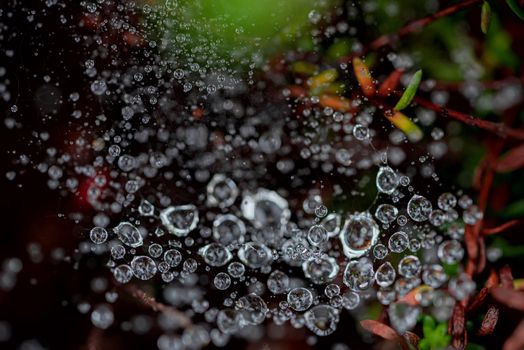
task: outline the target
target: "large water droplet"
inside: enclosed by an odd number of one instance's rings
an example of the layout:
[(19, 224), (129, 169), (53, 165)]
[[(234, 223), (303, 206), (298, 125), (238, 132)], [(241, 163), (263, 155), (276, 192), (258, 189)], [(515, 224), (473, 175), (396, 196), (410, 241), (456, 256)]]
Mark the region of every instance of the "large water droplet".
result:
[(161, 212), (160, 217), (163, 225), (167, 228), (169, 232), (177, 236), (182, 237), (187, 235), (197, 226), (199, 219), (198, 211), (196, 207), (191, 204), (186, 204), (188, 205), (172, 206), (168, 207)]
[(399, 178), (393, 169), (389, 167), (385, 166), (386, 167), (380, 167), (376, 177), (376, 184), (378, 191), (387, 194), (391, 194), (395, 191), (399, 184)]
[(129, 246), (133, 248), (137, 248), (143, 244), (143, 239), (137, 227), (128, 222), (121, 222), (118, 226), (113, 229), (120, 241)]
[(344, 226), (339, 236), (342, 244), (345, 255), (350, 258), (359, 257), (363, 255), (376, 244), (379, 233), (379, 228), (377, 224), (369, 213), (364, 212), (362, 213), (357, 213), (349, 217)]

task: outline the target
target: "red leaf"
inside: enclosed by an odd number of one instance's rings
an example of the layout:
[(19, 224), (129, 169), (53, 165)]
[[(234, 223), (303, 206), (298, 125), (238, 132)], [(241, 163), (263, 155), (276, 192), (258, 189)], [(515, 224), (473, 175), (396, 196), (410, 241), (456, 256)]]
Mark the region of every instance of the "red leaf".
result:
[(456, 338), (462, 336), (465, 331), (465, 311), (463, 306), (459, 303), (458, 302), (455, 306), (452, 317), (451, 317), (449, 325), (449, 333)]
[(501, 268), (499, 272), (502, 286), (509, 289), (513, 289), (513, 281), (514, 279), (510, 268), (509, 265), (506, 265)]
[(511, 149), (502, 156), (497, 163), (496, 168), (496, 172), (507, 172), (515, 170), (524, 167), (524, 144), (523, 144)]
[(410, 344), (416, 349), (418, 349), (418, 345), (420, 340), (420, 337), (416, 334), (412, 332), (408, 331), (407, 330), (404, 334), (404, 337), (407, 341)]
[(475, 296), (472, 300), (468, 308), (468, 312), (475, 309), (483, 304), (486, 298), (489, 293), (489, 288), (487, 287), (483, 287)]
[(397, 69), (392, 72), (384, 81), (379, 88), (378, 93), (379, 95), (384, 97), (388, 96), (395, 90), (398, 85), (400, 81), (400, 79), (403, 73), (403, 71)]
[(521, 350), (524, 346), (524, 321), (521, 321), (514, 331), (513, 334), (505, 341), (503, 349), (506, 350)]
[(524, 292), (517, 291), (503, 287), (496, 287), (491, 291), (493, 298), (499, 302), (499, 303), (508, 307), (523, 311), (524, 311)]
[(486, 335), (491, 335), (493, 332), (498, 321), (499, 315), (499, 310), (496, 306), (491, 306), (487, 311), (484, 317), (479, 331), (479, 335), (483, 336)]
[(360, 323), (362, 327), (373, 334), (385, 339), (390, 340), (396, 340), (399, 336), (396, 331), (392, 328), (388, 326), (383, 323), (373, 320), (361, 320)]
[(462, 350), (466, 349), (467, 341), (467, 332), (464, 332), (462, 336), (459, 335), (454, 337), (451, 344), (452, 345), (452, 349), (458, 350)]
[(474, 231), (473, 226), (469, 225), (465, 225), (465, 231), (464, 238), (467, 250), (468, 256), (470, 260), (475, 261), (478, 255), (478, 247), (477, 238)]
[(491, 288), (498, 285), (499, 283), (499, 277), (495, 269), (492, 269), (490, 275), (486, 281), (485, 283), (485, 287), (490, 288)]

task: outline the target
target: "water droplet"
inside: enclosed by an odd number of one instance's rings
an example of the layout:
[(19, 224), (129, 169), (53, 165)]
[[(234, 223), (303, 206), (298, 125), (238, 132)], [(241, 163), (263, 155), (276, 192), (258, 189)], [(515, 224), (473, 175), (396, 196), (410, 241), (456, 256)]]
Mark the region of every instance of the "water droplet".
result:
[(339, 319), (338, 310), (328, 305), (317, 305), (305, 313), (304, 316), (306, 327), (315, 334), (319, 336), (326, 336), (332, 334), (336, 330)]
[(421, 265), (420, 261), (416, 256), (410, 255), (401, 259), (398, 265), (398, 271), (400, 275), (409, 278), (417, 277), (421, 270)]
[(223, 266), (231, 260), (232, 256), (231, 252), (225, 247), (219, 243), (211, 243), (199, 249), (199, 254), (203, 257), (205, 262), (209, 265), (215, 267)]
[(160, 214), (160, 218), (163, 225), (167, 228), (169, 232), (177, 236), (182, 237), (187, 235), (197, 226), (199, 219), (198, 211), (196, 207), (190, 203), (186, 205), (176, 206), (177, 207), (171, 206), (163, 210)]
[(242, 321), (242, 315), (234, 309), (224, 309), (219, 312), (217, 316), (217, 327), (223, 332), (227, 334), (235, 333), (240, 329)]
[(414, 195), (408, 202), (407, 210), (408, 214), (413, 220), (417, 222), (421, 222), (427, 220), (432, 211), (432, 205), (430, 201), (424, 197), (419, 195)]
[(113, 269), (113, 275), (116, 281), (122, 284), (124, 284), (128, 282), (132, 279), (133, 276), (133, 272), (132, 268), (128, 265), (124, 264), (118, 266)]
[(236, 308), (241, 312), (242, 316), (242, 320), (244, 324), (250, 325), (254, 325), (261, 324), (265, 319), (268, 309), (266, 304), (261, 297), (252, 293), (247, 295), (240, 298), (236, 303)]
[(242, 214), (246, 219), (251, 221), (255, 227), (260, 228), (279, 226), (287, 222), (290, 216), (290, 212), (288, 208), (288, 204), (286, 200), (275, 192), (263, 189), (259, 189), (255, 194), (246, 194), (243, 199), (241, 205)]
[(135, 256), (131, 262), (131, 267), (135, 276), (136, 277), (142, 280), (149, 280), (155, 275), (157, 271), (157, 267), (154, 261), (150, 257), (146, 256)]
[(224, 215), (218, 215), (213, 222), (213, 238), (218, 242), (224, 245), (235, 244), (240, 244), (244, 243), (244, 236), (246, 232), (246, 228), (244, 222), (234, 215), (230, 214), (226, 214)]
[(395, 191), (399, 184), (399, 178), (395, 172), (392, 168), (385, 166), (387, 167), (380, 167), (376, 177), (376, 184), (378, 191), (387, 194), (391, 194)]
[(289, 277), (284, 273), (278, 270), (274, 270), (269, 276), (267, 282), (268, 289), (274, 294), (281, 294), (286, 293), (289, 287)]
[(246, 265), (251, 268), (258, 269), (268, 265), (272, 262), (273, 256), (271, 250), (265, 245), (261, 243), (257, 242), (247, 242), (241, 246), (238, 252), (238, 256), (241, 261)]
[(390, 236), (388, 243), (388, 246), (391, 251), (396, 253), (400, 253), (407, 249), (407, 248), (409, 244), (409, 240), (406, 233), (402, 232), (403, 231), (399, 231)]
[(455, 196), (451, 193), (447, 192), (440, 195), (437, 202), (439, 208), (445, 211), (452, 209), (456, 206), (457, 200)]
[(174, 249), (168, 249), (164, 254), (164, 260), (170, 267), (174, 267), (178, 266), (181, 262), (182, 260), (182, 256), (180, 252), (178, 250)]
[(350, 216), (346, 222), (339, 236), (342, 243), (345, 255), (350, 258), (359, 257), (365, 254), (368, 250), (374, 246), (377, 240), (379, 232), (379, 229), (377, 224), (369, 213), (365, 212), (363, 213), (358, 213)]
[(381, 287), (387, 287), (393, 284), (395, 280), (396, 276), (396, 274), (395, 270), (391, 264), (390, 262), (386, 262), (380, 266), (377, 270), (375, 274), (375, 280), (377, 284)]
[(108, 233), (106, 229), (101, 227), (95, 227), (90, 230), (90, 238), (92, 242), (96, 244), (100, 244), (104, 243), (107, 239), (108, 237)]
[(343, 282), (352, 290), (356, 291), (360, 291), (368, 289), (373, 284), (374, 280), (374, 273), (373, 266), (370, 261), (366, 258), (360, 258), (362, 259), (350, 261), (346, 266), (343, 277)]
[(126, 245), (135, 248), (140, 247), (143, 243), (143, 239), (137, 227), (128, 222), (121, 222), (118, 226), (113, 229), (120, 241)]
[(434, 288), (438, 288), (446, 282), (448, 277), (442, 266), (438, 264), (432, 264), (425, 267), (422, 274), (422, 279), (424, 283)]
[(335, 278), (338, 273), (339, 269), (338, 265), (335, 259), (326, 255), (319, 257), (313, 257), (304, 262), (302, 266), (306, 278), (307, 278), (316, 284), (322, 284), (327, 283), (331, 281)]
[(328, 236), (327, 231), (323, 226), (319, 225), (314, 225), (309, 229), (307, 237), (310, 244), (314, 246), (321, 246), (327, 242), (328, 240)]
[(287, 295), (287, 301), (290, 307), (296, 311), (304, 311), (308, 309), (312, 305), (313, 301), (313, 295), (310, 290), (302, 287), (298, 287), (300, 288), (295, 288), (290, 291)]
[(231, 284), (231, 279), (229, 275), (223, 272), (219, 272), (215, 277), (213, 281), (215, 287), (220, 290), (224, 290), (228, 289)]
[(437, 251), (439, 259), (446, 264), (453, 264), (457, 263), (461, 261), (464, 255), (464, 250), (459, 242), (455, 240), (450, 240), (444, 242), (440, 244)]
[(238, 196), (239, 192), (238, 188), (234, 181), (222, 174), (215, 174), (208, 184), (206, 189), (207, 193), (207, 201), (208, 205), (213, 206), (217, 206), (221, 208), (225, 208), (229, 207), (234, 204), (235, 201)]
[(421, 311), (419, 307), (415, 306), (405, 303), (394, 303), (389, 306), (388, 311), (389, 318), (391, 323), (391, 326), (401, 335), (410, 330), (416, 325), (417, 319)]
[(396, 218), (398, 214), (398, 209), (394, 206), (390, 204), (382, 204), (377, 207), (375, 214), (375, 217), (381, 222), (385, 224), (389, 224), (393, 222)]

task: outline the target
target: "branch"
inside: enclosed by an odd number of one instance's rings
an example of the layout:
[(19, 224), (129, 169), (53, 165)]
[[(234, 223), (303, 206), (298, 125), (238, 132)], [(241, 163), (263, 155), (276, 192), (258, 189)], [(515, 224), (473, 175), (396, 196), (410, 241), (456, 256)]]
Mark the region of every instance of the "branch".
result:
[(481, 2), (483, 0), (467, 0), (462, 2), (454, 4), (437, 12), (436, 13), (411, 22), (399, 29), (396, 33), (383, 35), (371, 42), (368, 48), (375, 50), (381, 47), (395, 43), (401, 38), (405, 36), (421, 30), (424, 27), (432, 23), (438, 19), (455, 13), (461, 10)]
[(354, 53), (341, 58), (341, 62), (348, 63), (355, 57), (366, 53), (371, 50), (376, 50), (384, 46), (391, 45), (403, 37), (418, 31), (432, 23), (438, 19), (455, 13), (461, 10), (472, 6), (483, 1), (484, 0), (467, 0), (449, 6), (435, 13), (413, 21), (400, 28), (397, 32), (383, 35), (375, 39), (368, 45), (363, 48), (358, 54)]
[(471, 115), (463, 113), (450, 109), (436, 105), (431, 102), (419, 97), (415, 97), (414, 99), (420, 106), (434, 111), (445, 116), (447, 116), (464, 123), (473, 126), (492, 132), (503, 138), (508, 138), (518, 140), (524, 140), (524, 130), (510, 128), (503, 123), (497, 123), (484, 120), (478, 119)]
[(520, 223), (522, 221), (516, 220), (511, 220), (499, 226), (491, 228), (484, 228), (482, 231), (482, 235), (491, 235), (501, 233), (514, 226)]

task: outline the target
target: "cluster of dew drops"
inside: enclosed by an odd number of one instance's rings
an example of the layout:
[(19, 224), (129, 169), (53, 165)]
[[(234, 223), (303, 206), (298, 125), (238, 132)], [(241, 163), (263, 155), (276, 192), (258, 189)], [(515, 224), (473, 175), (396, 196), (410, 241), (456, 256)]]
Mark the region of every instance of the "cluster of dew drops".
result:
[[(462, 270), (464, 224), (473, 224), (482, 218), (480, 210), (466, 194), (446, 192), (431, 197), (418, 194), (411, 175), (399, 170), (407, 157), (400, 147), (378, 150), (373, 145), (373, 136), (380, 134), (370, 126), (376, 111), (370, 106), (355, 117), (314, 105), (301, 111), (302, 125), (286, 116), (295, 113), (283, 87), (283, 105), (272, 106), (272, 101), (257, 102), (245, 98), (252, 90), (240, 81), (227, 79), (227, 71), (215, 76), (212, 67), (203, 67), (194, 62), (176, 70), (164, 54), (155, 58), (162, 63), (127, 66), (113, 59), (112, 69), (97, 70), (96, 59), (85, 60), (85, 73), (91, 80), (89, 90), (96, 98), (122, 102), (121, 119), (111, 125), (103, 113), (97, 117), (97, 126), (107, 130), (98, 137), (88, 134), (80, 136), (74, 146), (95, 152), (94, 161), (88, 165), (54, 148), (47, 148), (47, 161), (36, 165), (37, 169), (49, 175), (48, 187), (80, 192), (82, 176), (92, 179), (85, 195), (92, 206), (99, 211), (93, 218), (84, 252), (100, 254), (118, 285), (150, 285), (160, 289), (162, 302), (183, 312), (194, 321), (194, 326), (184, 329), (182, 337), (176, 336), (177, 323), (163, 315), (157, 320), (164, 331), (157, 344), (160, 349), (199, 348), (211, 343), (225, 347), (232, 335), (251, 339), (261, 333), (254, 331), (271, 319), (277, 326), (288, 322), (295, 328), (306, 328), (316, 336), (327, 336), (335, 332), (342, 312), (358, 313), (359, 308), (375, 300), (387, 307), (391, 324), (400, 333), (413, 329), (421, 312), (428, 312), (440, 322), (449, 319), (456, 302), (466, 298), (475, 290), (475, 284)], [(329, 208), (323, 201), (316, 183), (311, 185), (301, 179), (319, 173), (327, 176), (334, 174), (333, 196), (343, 196), (346, 185), (370, 179), (378, 194), (372, 209), (351, 212)], [(180, 84), (189, 101), (207, 92), (206, 106), (213, 112), (202, 120), (194, 117), (184, 109), (173, 112), (172, 90), (164, 87)], [(106, 330), (118, 320), (111, 305), (117, 298), (110, 294), (105, 303), (93, 306), (80, 304), (79, 309), (89, 312), (93, 325)], [(340, 23), (325, 28), (325, 36), (351, 32), (349, 26)], [(278, 175), (290, 178), (288, 189), (271, 178), (270, 164)], [(398, 129), (388, 135), (398, 145), (407, 142)], [(105, 2), (83, 4), (89, 13), (96, 13)], [(97, 38), (84, 39), (86, 47), (107, 45)], [(228, 81), (233, 87), (226, 95), (215, 84)], [(443, 131), (435, 127), (431, 135), (442, 146)], [(159, 44), (151, 40), (146, 51), (149, 58)], [(184, 38), (175, 37), (171, 45), (161, 42), (164, 47), (178, 46)], [(360, 188), (356, 188), (347, 201), (358, 201)], [(110, 24), (113, 30), (122, 24), (115, 15)], [(73, 104), (82, 97), (74, 91), (68, 99)], [(417, 303), (404, 302), (403, 298), (413, 293)], [(163, 122), (155, 122), (155, 114), (168, 115)], [(161, 192), (171, 185), (178, 196)], [(448, 274), (447, 267), (458, 265), (458, 273)], [(210, 78), (189, 81), (188, 75), (204, 76)], [(78, 109), (71, 117), (81, 119), (83, 114)], [(344, 136), (329, 139), (330, 131)], [(123, 218), (115, 222), (107, 212)], [(284, 79), (275, 75), (273, 86)], [(315, 22), (319, 14), (315, 12), (309, 15)]]
[[(428, 308), (435, 318), (442, 321), (450, 318), (455, 302), (467, 297), (475, 288), (474, 282), (464, 273), (451, 277), (445, 272), (445, 266), (460, 263), (465, 253), (461, 243), (464, 232), (463, 225), (457, 224), (459, 218), (471, 225), (482, 216), (468, 196), (457, 197), (449, 191), (440, 195), (435, 207), (427, 198), (414, 193), (404, 208), (387, 203), (378, 205), (375, 212), (356, 212), (344, 215), (329, 211), (318, 196), (304, 200), (302, 211), (312, 216), (308, 226), (292, 221), (288, 201), (275, 191), (259, 188), (254, 192), (245, 191), (243, 195), (233, 180), (222, 174), (215, 174), (207, 185), (205, 206), (219, 206), (223, 214), (215, 215), (210, 229), (200, 226), (200, 217), (206, 214), (194, 204), (181, 204), (158, 209), (144, 199), (138, 207), (139, 218), (132, 221), (123, 221), (113, 228), (94, 227), (90, 232), (90, 238), (95, 245), (110, 244), (110, 267), (117, 283), (132, 283), (136, 280), (152, 280), (158, 275), (168, 285), (163, 296), (174, 305), (180, 305), (180, 288), (168, 286), (179, 283), (189, 288), (198, 283), (194, 276), (200, 268), (209, 273), (208, 287), (224, 292), (225, 298), (221, 305), (212, 305), (204, 299), (191, 303), (195, 313), (204, 313), (208, 322), (216, 323), (217, 330), (211, 334), (216, 344), (222, 336), (240, 333), (244, 327), (262, 324), (269, 317), (278, 325), (288, 321), (295, 327), (305, 327), (318, 336), (327, 336), (336, 330), (340, 312), (357, 309), (361, 303), (374, 298), (388, 307), (392, 324), (400, 333), (413, 328), (422, 308)], [(388, 166), (381, 166), (376, 177), (376, 187), (382, 194), (395, 196), (399, 188), (409, 185), (409, 178), (400, 175)], [(415, 289), (418, 306), (397, 301)], [(196, 230), (206, 244), (196, 248), (190, 234)], [(422, 225), (437, 228), (448, 225), (444, 234), (421, 229)], [(390, 234), (384, 234), (395, 221), (400, 230)], [(169, 236), (168, 245), (154, 242), (165, 234)], [(242, 285), (249, 291), (245, 295), (238, 292)], [(146, 234), (151, 229), (155, 234)]]

